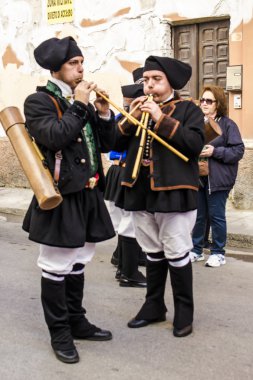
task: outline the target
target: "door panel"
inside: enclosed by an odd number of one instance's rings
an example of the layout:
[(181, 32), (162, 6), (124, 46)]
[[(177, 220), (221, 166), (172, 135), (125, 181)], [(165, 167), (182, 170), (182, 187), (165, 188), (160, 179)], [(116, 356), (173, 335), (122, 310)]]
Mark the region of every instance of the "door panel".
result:
[(196, 51), (197, 47), (197, 29), (196, 25), (188, 25), (184, 26), (177, 27), (174, 31), (174, 57), (184, 62), (189, 63), (192, 67), (192, 78), (187, 84), (180, 92), (180, 95), (185, 98), (189, 97), (196, 93), (198, 88), (198, 66), (196, 54), (192, 54), (193, 51)]
[(197, 100), (204, 85), (213, 84), (226, 88), (226, 69), (229, 62), (229, 19), (224, 20), (218, 20), (209, 22), (186, 25), (174, 26), (173, 29), (174, 51), (174, 57), (185, 62), (190, 63), (193, 69), (192, 77), (188, 84), (179, 92), (183, 97), (190, 96)]

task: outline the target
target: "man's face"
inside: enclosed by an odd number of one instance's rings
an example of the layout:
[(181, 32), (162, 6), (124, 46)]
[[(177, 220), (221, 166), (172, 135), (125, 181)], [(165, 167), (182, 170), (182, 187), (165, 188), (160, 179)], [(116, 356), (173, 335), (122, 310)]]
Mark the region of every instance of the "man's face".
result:
[(168, 99), (172, 92), (172, 88), (168, 81), (168, 80), (164, 72), (157, 70), (151, 70), (149, 71), (145, 71), (143, 74), (144, 82), (144, 94), (147, 95), (152, 94), (153, 96), (153, 100), (157, 103), (163, 102), (164, 101)]
[(72, 89), (76, 89), (75, 88), (79, 82), (83, 79), (83, 70), (84, 72), (83, 65), (84, 59), (81, 55), (76, 57), (72, 58), (61, 66), (60, 70), (57, 72), (53, 72), (53, 77), (62, 81), (69, 85)]

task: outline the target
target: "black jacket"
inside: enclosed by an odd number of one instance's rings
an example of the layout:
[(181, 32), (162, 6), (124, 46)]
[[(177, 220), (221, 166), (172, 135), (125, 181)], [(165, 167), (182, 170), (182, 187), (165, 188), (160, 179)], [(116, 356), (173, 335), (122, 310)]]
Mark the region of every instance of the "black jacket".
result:
[[(151, 144), (150, 186), (152, 191), (160, 191), (184, 189), (198, 190), (199, 171), (198, 170), (198, 157), (204, 145), (204, 116), (201, 110), (191, 101), (179, 99), (180, 100), (173, 100), (162, 106), (163, 115), (154, 127), (154, 132), (182, 154), (190, 159), (187, 163), (154, 139)], [(121, 127), (119, 125), (116, 149), (121, 150), (128, 149), (125, 169), (122, 184), (129, 187), (133, 187), (135, 182), (132, 178), (132, 173), (140, 141), (140, 137), (135, 136), (136, 127), (130, 124), (126, 123)]]
[[(48, 165), (51, 173), (53, 175), (55, 164), (55, 153), (60, 150), (63, 156), (61, 163), (60, 176), (58, 186), (60, 191), (63, 195), (77, 192), (83, 189), (91, 175), (90, 165), (87, 145), (81, 132), (87, 121), (91, 124), (94, 136), (98, 160), (99, 186), (102, 191), (104, 190), (104, 176), (100, 152), (107, 152), (112, 149), (115, 137), (115, 128), (114, 115), (112, 112), (109, 122), (99, 118), (94, 108), (90, 103), (87, 107), (82, 102), (74, 101), (73, 105), (68, 105), (64, 99), (57, 97), (51, 93), (44, 87), (38, 87), (36, 93), (29, 96), (25, 101), (24, 108), (24, 112), (26, 120), (26, 126), (31, 136), (33, 136), (46, 159)], [(49, 95), (54, 96), (58, 103), (63, 114), (62, 119), (59, 121), (57, 110), (52, 100)]]

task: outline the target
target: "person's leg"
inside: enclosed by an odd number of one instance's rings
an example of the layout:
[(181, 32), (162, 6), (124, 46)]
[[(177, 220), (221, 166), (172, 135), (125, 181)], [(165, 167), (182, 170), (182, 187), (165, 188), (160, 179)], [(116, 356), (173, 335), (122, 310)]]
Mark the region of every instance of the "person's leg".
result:
[(120, 276), (119, 281), (119, 285), (125, 287), (146, 287), (147, 284), (145, 276), (138, 270), (139, 254), (141, 249), (135, 238), (124, 236), (119, 235), (120, 239), (120, 245), (121, 255), (120, 253), (121, 261)]
[(222, 265), (226, 263), (224, 256), (225, 254), (225, 248), (227, 237), (226, 212), (226, 204), (229, 193), (229, 191), (218, 191), (210, 194), (208, 198), (209, 211), (210, 223), (212, 231), (212, 245), (210, 251), (211, 255), (207, 261), (206, 266), (214, 267)]
[(119, 256), (120, 258), (119, 263), (118, 270), (116, 274), (116, 278), (119, 279), (119, 285), (125, 287), (146, 287), (146, 279), (144, 275), (138, 270), (139, 260), (141, 249), (135, 237), (135, 232), (132, 212), (127, 211), (123, 211), (121, 220), (119, 224), (118, 232), (119, 240)]
[(178, 262), (169, 261), (169, 269), (172, 288), (173, 293), (174, 307), (174, 319), (173, 323), (174, 327), (173, 332), (174, 336), (179, 337), (183, 337), (189, 335), (192, 331), (192, 327), (194, 307), (193, 294), (192, 265), (190, 260), (188, 256), (187, 264), (177, 261)]
[(72, 336), (76, 339), (82, 339), (98, 341), (108, 340), (112, 339), (112, 335), (110, 331), (100, 329), (89, 322), (85, 315), (87, 311), (82, 307), (85, 279), (84, 271), (85, 265), (91, 261), (95, 253), (95, 243), (90, 243), (86, 242), (84, 247), (75, 249), (76, 255), (71, 272), (65, 276), (66, 288), (66, 299), (69, 316), (69, 322), (71, 329)]
[(158, 213), (155, 214), (156, 220), (160, 227), (159, 239), (163, 242), (165, 257), (168, 259), (170, 276), (173, 294), (174, 306), (174, 319), (173, 323), (174, 327), (173, 332), (174, 336), (179, 337), (183, 337), (189, 335), (192, 331), (193, 314), (194, 308), (192, 285), (192, 268), (189, 253), (192, 247), (191, 232), (196, 219), (196, 210), (183, 213), (170, 213), (166, 214)]
[(209, 238), (210, 234), (210, 224), (209, 215), (207, 218), (205, 230), (204, 240), (204, 244), (203, 248), (210, 249), (211, 247), (211, 242)]
[(148, 324), (165, 320), (165, 315), (167, 310), (164, 301), (164, 295), (168, 269), (168, 263), (165, 257), (162, 249), (162, 245), (159, 240), (158, 232), (158, 228), (153, 215), (144, 211), (139, 212), (133, 212), (133, 215), (137, 241), (145, 252), (147, 252), (146, 276), (147, 282), (147, 289), (145, 301), (137, 315), (128, 322), (128, 327), (135, 328), (147, 326)]
[(41, 300), (45, 318), (51, 338), (51, 344), (57, 358), (61, 361), (67, 363), (74, 363), (79, 361), (79, 357), (73, 342), (70, 325), (65, 293), (65, 276), (71, 269), (71, 263), (74, 258), (72, 253), (68, 256), (63, 253), (62, 248), (40, 245), (40, 254), (38, 260), (38, 266), (42, 269), (41, 290)]
[(207, 192), (206, 188), (199, 190), (198, 195), (197, 217), (196, 220), (192, 233), (192, 237), (193, 247), (190, 254), (191, 260), (192, 262), (196, 261), (200, 261), (204, 260), (203, 250), (204, 244), (205, 235), (207, 219), (208, 219)]
[(67, 363), (75, 363), (79, 361), (78, 353), (73, 342), (73, 337), (72, 337), (69, 323), (68, 312), (65, 296), (65, 283), (64, 276), (58, 276), (51, 275), (51, 278), (47, 278), (42, 275), (41, 284), (41, 300), (45, 318), (51, 338), (51, 344), (57, 358), (61, 361)]
[(70, 249), (40, 245), (40, 254), (38, 260), (38, 265), (42, 270), (42, 304), (46, 322), (48, 326), (51, 338), (52, 347), (58, 359), (64, 362), (69, 363), (77, 362), (79, 358), (73, 342), (73, 332), (79, 334), (82, 326), (84, 331), (81, 339), (100, 340), (106, 340), (111, 339), (112, 335), (109, 331), (104, 331), (89, 323), (85, 317), (85, 309), (82, 308), (82, 304), (84, 280), (84, 265), (91, 261), (95, 251), (95, 243), (86, 243), (85, 247)]
[[(115, 206), (115, 202), (105, 200), (105, 203), (110, 214), (110, 215), (115, 232), (118, 233), (118, 231), (121, 220), (123, 214), (123, 210), (118, 207)], [(114, 251), (111, 258), (111, 264), (115, 265), (113, 266), (118, 266), (119, 262), (119, 256), (118, 258), (119, 250), (119, 240), (118, 238), (117, 246)]]
[(128, 322), (128, 327), (133, 328), (137, 328), (146, 326), (151, 323), (158, 322), (166, 320), (166, 313), (167, 309), (164, 300), (165, 289), (168, 270), (168, 262), (164, 256), (164, 252), (155, 252), (157, 253), (147, 255), (146, 271), (147, 281), (147, 290), (144, 304), (136, 316)]

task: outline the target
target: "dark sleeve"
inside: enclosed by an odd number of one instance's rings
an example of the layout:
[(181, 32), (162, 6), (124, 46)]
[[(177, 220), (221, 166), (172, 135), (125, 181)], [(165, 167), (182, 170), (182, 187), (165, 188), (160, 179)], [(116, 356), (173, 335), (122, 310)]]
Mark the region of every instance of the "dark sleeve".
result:
[(106, 120), (99, 117), (97, 111), (96, 114), (96, 119), (95, 124), (96, 122), (96, 128), (98, 132), (100, 144), (100, 149), (102, 153), (106, 153), (113, 149), (114, 145), (115, 145), (116, 133), (115, 116), (112, 110), (110, 110), (111, 114), (110, 120)]
[(25, 100), (24, 107), (24, 112), (26, 121), (26, 125), (29, 132), (35, 139), (38, 143), (43, 145), (53, 151), (62, 150), (78, 137), (79, 133), (90, 117), (89, 109), (83, 103), (76, 101), (64, 112), (61, 120), (58, 119), (57, 110), (52, 100), (46, 93), (36, 93), (31, 95)]
[(116, 136), (115, 143), (113, 149), (120, 152), (128, 149), (129, 144), (132, 138), (135, 134), (137, 130), (137, 127), (127, 121), (121, 126), (120, 122), (124, 117), (122, 116), (118, 118), (117, 117), (116, 128)]
[(224, 140), (225, 138), (225, 146), (221, 146), (215, 147), (213, 153), (212, 158), (219, 160), (225, 164), (233, 164), (238, 162), (243, 156), (245, 148), (241, 136), (239, 129), (235, 122), (228, 118), (226, 118), (225, 133)]
[(164, 138), (168, 143), (172, 145), (176, 148), (182, 153), (189, 157), (193, 157), (200, 154), (204, 144), (204, 116), (200, 108), (196, 106), (193, 102), (189, 101), (185, 101), (183, 105), (179, 103), (176, 107), (177, 109), (172, 115), (176, 117), (174, 117), (163, 114), (159, 121), (157, 123), (155, 129), (158, 135)]

